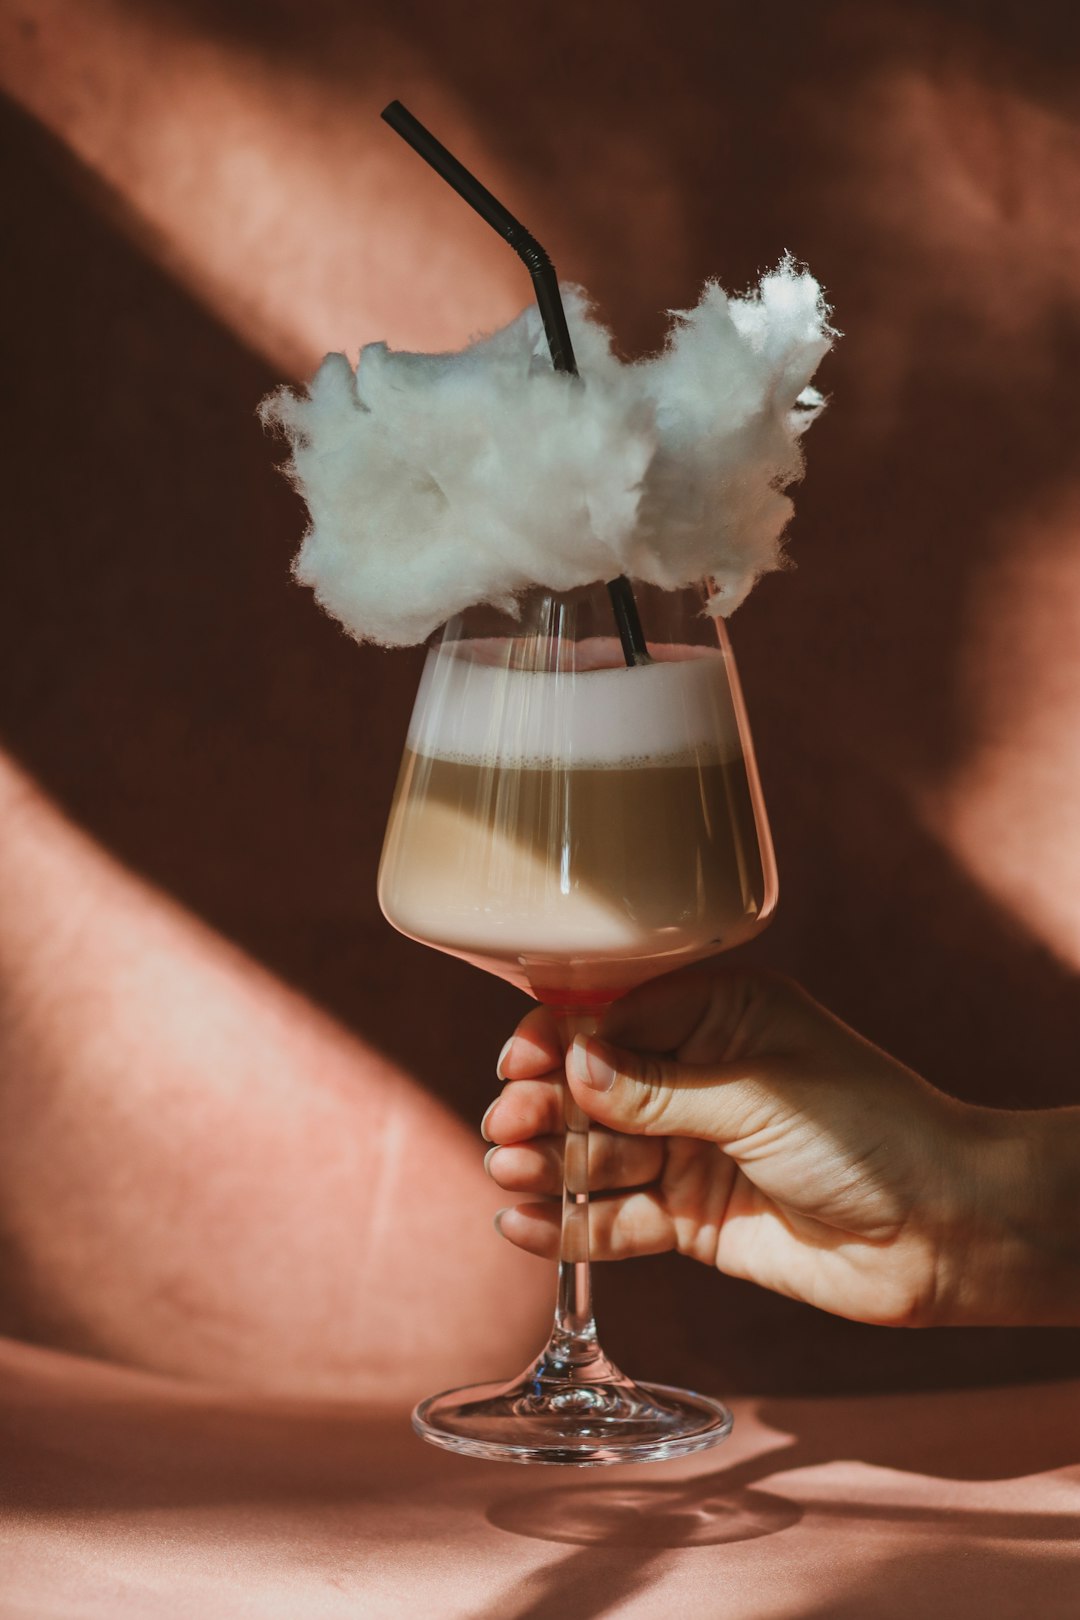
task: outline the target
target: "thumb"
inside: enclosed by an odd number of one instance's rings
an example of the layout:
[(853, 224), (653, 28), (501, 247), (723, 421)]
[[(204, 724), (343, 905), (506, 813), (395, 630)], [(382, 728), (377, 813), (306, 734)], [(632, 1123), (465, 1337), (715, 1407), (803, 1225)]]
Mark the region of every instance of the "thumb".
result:
[(573, 1098), (591, 1120), (625, 1134), (678, 1135), (722, 1142), (738, 1133), (737, 1117), (745, 1114), (747, 1073), (745, 1064), (723, 1063), (701, 1066), (617, 1047), (596, 1037), (576, 1036), (567, 1052), (566, 1073)]

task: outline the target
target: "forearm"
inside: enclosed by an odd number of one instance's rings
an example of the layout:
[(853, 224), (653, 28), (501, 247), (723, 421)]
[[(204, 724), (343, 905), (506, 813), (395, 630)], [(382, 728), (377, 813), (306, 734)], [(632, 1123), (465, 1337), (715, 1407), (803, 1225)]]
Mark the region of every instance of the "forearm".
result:
[(971, 1132), (964, 1177), (972, 1192), (963, 1217), (955, 1221), (952, 1299), (942, 1318), (953, 1324), (1039, 1325), (1080, 1326), (1080, 1107), (1038, 1111), (968, 1110)]

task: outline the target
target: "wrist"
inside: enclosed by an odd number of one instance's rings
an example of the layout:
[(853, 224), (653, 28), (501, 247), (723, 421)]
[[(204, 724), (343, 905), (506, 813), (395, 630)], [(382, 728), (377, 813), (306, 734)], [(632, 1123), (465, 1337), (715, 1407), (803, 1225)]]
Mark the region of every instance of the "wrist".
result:
[(946, 1325), (1080, 1325), (1080, 1108), (1014, 1112), (974, 1108), (964, 1110), (965, 1149), (959, 1166), (962, 1195), (947, 1242), (953, 1281), (940, 1320)]

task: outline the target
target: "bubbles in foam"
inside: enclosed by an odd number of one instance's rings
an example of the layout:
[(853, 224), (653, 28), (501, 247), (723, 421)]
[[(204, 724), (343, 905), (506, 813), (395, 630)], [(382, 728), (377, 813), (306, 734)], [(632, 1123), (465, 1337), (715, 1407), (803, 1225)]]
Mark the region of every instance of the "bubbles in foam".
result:
[(741, 751), (723, 651), (695, 647), (682, 650), (686, 655), (638, 667), (539, 672), (505, 668), (444, 648), (429, 652), (407, 742), (413, 752), (434, 758), (523, 769), (557, 762), (564, 768), (622, 769), (666, 766), (684, 761), (735, 758)]

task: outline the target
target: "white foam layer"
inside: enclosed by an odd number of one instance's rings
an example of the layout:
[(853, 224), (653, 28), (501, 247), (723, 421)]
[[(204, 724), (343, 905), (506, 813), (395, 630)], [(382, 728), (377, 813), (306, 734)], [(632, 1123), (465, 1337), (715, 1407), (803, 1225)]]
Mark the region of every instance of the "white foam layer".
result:
[(680, 761), (737, 758), (741, 748), (724, 655), (720, 650), (686, 649), (692, 656), (631, 668), (600, 668), (574, 672), (538, 673), (504, 669), (438, 647), (428, 655), (407, 742), (416, 754), (464, 763), (495, 763), (516, 768), (537, 767), (557, 762), (564, 767), (616, 768), (666, 765)]

